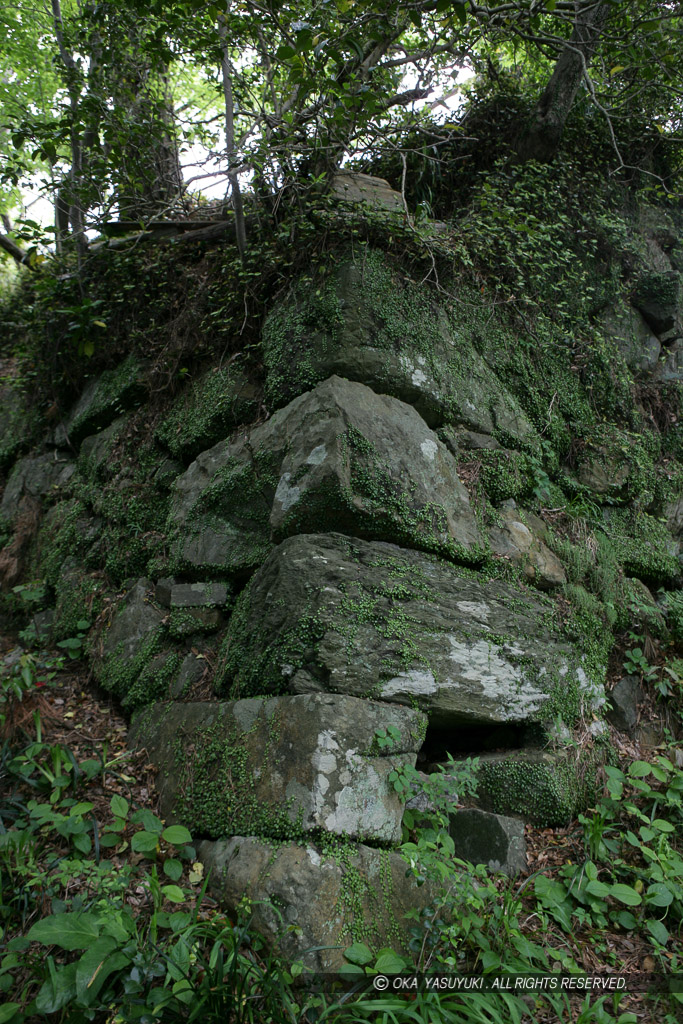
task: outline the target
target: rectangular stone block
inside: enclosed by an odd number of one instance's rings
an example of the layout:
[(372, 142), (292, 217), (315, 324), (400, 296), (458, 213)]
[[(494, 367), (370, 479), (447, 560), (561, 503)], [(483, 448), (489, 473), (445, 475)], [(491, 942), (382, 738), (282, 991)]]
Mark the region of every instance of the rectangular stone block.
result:
[(216, 837), (245, 834), (288, 839), (317, 829), (362, 840), (390, 843), (400, 842), (403, 806), (388, 778), (393, 770), (414, 764), (425, 733), (426, 717), (417, 710), (342, 695), (310, 694), (223, 702), (214, 701), (185, 704), (156, 704), (135, 716), (130, 741), (137, 749), (145, 748), (159, 770), (157, 782), (163, 815), (182, 821), (194, 832)]

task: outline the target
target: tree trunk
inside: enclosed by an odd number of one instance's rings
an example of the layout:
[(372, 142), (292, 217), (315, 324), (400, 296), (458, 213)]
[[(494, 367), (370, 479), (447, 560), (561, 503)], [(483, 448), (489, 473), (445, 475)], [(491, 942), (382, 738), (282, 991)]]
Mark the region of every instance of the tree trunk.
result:
[(28, 261), (27, 253), (7, 236), (0, 232), (0, 249), (7, 253), (20, 265), (24, 265), (29, 267), (29, 269), (34, 269)]
[(593, 55), (608, 16), (610, 5), (608, 0), (597, 0), (594, 4), (580, 11), (577, 15), (570, 39), (559, 54), (553, 73), (539, 100), (530, 125), (518, 142), (517, 153), (523, 161), (534, 159), (543, 162), (549, 162), (554, 157), (560, 142), (566, 120), (573, 104), (582, 79)]
[(236, 157), (235, 144), (234, 103), (233, 99), (231, 65), (228, 46), (227, 26), (230, 13), (230, 0), (226, 0), (226, 14), (221, 14), (218, 19), (218, 32), (221, 45), (221, 69), (223, 86), (225, 111), (226, 153), (228, 165), (227, 175), (231, 190), (232, 200), (235, 216), (237, 245), (240, 257), (244, 260), (246, 249), (246, 231), (243, 204), (238, 175), (234, 169)]

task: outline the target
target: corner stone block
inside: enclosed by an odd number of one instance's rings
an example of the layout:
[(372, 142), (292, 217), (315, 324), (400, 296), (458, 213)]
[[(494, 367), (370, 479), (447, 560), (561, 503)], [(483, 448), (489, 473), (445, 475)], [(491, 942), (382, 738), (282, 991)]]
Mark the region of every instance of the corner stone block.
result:
[(274, 414), (268, 422), (233, 440), (222, 442), (200, 455), (175, 482), (169, 526), (175, 570), (241, 574), (260, 565), (275, 541), (293, 534), (335, 528), (354, 535), (392, 540), (471, 563), (483, 560), (483, 542), (453, 456), (411, 406), (341, 377), (332, 377)]
[[(400, 842), (403, 805), (387, 779), (392, 771), (414, 763), (424, 735), (427, 719), (418, 711), (345, 696), (320, 694), (220, 702), (154, 705), (134, 718), (130, 741), (138, 748), (144, 747), (159, 770), (157, 782), (163, 815), (178, 817), (193, 830), (216, 837), (252, 830), (275, 837), (321, 829), (338, 835), (384, 843)], [(376, 733), (382, 729), (383, 745), (379, 747)]]
[(408, 911), (424, 909), (436, 902), (438, 894), (435, 886), (428, 881), (418, 886), (404, 859), (395, 853), (360, 845), (344, 860), (322, 855), (316, 846), (290, 843), (275, 848), (254, 837), (236, 837), (227, 841), (203, 842), (198, 846), (198, 855), (209, 874), (212, 893), (229, 913), (234, 913), (245, 895), (252, 901), (252, 926), (287, 959), (302, 960), (306, 967), (317, 972), (336, 972), (345, 964), (343, 951), (355, 941), (363, 941), (375, 950), (389, 946), (408, 958), (409, 928), (415, 924), (405, 920)]

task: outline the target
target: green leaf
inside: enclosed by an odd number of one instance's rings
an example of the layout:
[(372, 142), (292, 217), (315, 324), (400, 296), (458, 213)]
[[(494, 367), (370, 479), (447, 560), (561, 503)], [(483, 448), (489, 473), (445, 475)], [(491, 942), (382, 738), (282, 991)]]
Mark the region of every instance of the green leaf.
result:
[(646, 895), (646, 902), (648, 906), (667, 907), (673, 902), (673, 894), (665, 883), (658, 882), (649, 886)]
[(0, 1007), (0, 1024), (7, 1024), (15, 1015), (20, 1009), (20, 1004), (14, 1003), (6, 1003)]
[(621, 911), (616, 915), (616, 919), (620, 926), (629, 931), (631, 931), (637, 928), (637, 921), (633, 914), (628, 911)]
[(648, 930), (657, 943), (661, 945), (665, 945), (669, 938), (669, 933), (667, 928), (661, 921), (650, 919), (646, 921), (646, 926)]
[(27, 936), (28, 940), (40, 942), (47, 945), (56, 945), (66, 950), (86, 949), (96, 941), (101, 931), (101, 918), (94, 914), (82, 912), (56, 914), (38, 921), (30, 930)]
[(114, 795), (110, 801), (110, 806), (113, 816), (124, 819), (127, 817), (129, 810), (129, 805), (126, 799), (119, 795)]
[(158, 844), (158, 835), (146, 831), (142, 831), (135, 834), (132, 838), (131, 843), (131, 847), (134, 852), (145, 853), (150, 853), (155, 852)]
[(373, 959), (373, 955), (369, 948), (363, 942), (355, 942), (344, 951), (344, 958), (352, 964), (363, 965), (370, 963)]
[(650, 765), (643, 761), (636, 761), (631, 764), (628, 770), (629, 776), (636, 778), (643, 778), (651, 773), (651, 769)]
[(391, 973), (399, 973), (405, 970), (407, 966), (407, 962), (392, 950), (387, 949), (381, 951), (374, 965), (376, 971), (386, 974)]
[(102, 936), (86, 951), (76, 965), (76, 993), (79, 1000), (87, 1004), (89, 995), (94, 996), (107, 976), (105, 975), (100, 981), (99, 977), (104, 962), (117, 945), (116, 940), (110, 936)]
[(173, 825), (164, 829), (161, 834), (163, 839), (170, 844), (177, 846), (181, 846), (191, 842), (191, 834), (187, 828), (181, 825)]
[(660, 818), (658, 818), (652, 821), (652, 827), (663, 833), (670, 833), (674, 831), (676, 827), (669, 822)]
[(606, 898), (611, 893), (611, 887), (597, 880), (590, 880), (586, 886), (586, 892), (600, 899)]
[(609, 895), (620, 902), (628, 906), (639, 906), (642, 902), (642, 897), (632, 887), (622, 883), (615, 883), (610, 888)]
[(182, 865), (180, 861), (174, 858), (165, 861), (163, 865), (163, 870), (165, 875), (175, 882), (182, 876)]
[(176, 903), (181, 903), (185, 901), (186, 895), (181, 888), (175, 885), (166, 885), (161, 887), (161, 891), (167, 900)]
[(55, 1013), (76, 997), (76, 974), (77, 964), (73, 963), (59, 970), (55, 970), (52, 964), (50, 976), (45, 982), (38, 993), (35, 1002), (36, 1010), (42, 1014)]

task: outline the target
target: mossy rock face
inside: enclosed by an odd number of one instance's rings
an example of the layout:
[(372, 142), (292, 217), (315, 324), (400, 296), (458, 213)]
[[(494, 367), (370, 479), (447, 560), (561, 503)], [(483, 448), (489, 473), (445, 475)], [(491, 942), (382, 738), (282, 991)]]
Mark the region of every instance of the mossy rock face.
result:
[(19, 510), (20, 503), (25, 496), (42, 500), (55, 500), (66, 487), (73, 474), (74, 462), (62, 453), (53, 452), (33, 457), (23, 458), (16, 463), (7, 482), (0, 507), (0, 515), (11, 521), (15, 518)]
[(172, 671), (167, 663), (169, 655), (162, 662), (153, 660), (161, 654), (166, 634), (164, 623), (165, 615), (154, 603), (152, 584), (148, 579), (141, 578), (129, 589), (116, 608), (110, 625), (101, 637), (99, 655), (94, 662), (94, 672), (101, 685), (121, 701), (124, 708), (131, 710), (159, 699), (167, 695)]
[(265, 319), (263, 334), (264, 357), (267, 371), (266, 394), (269, 404), (280, 406), (332, 374), (359, 381), (379, 392), (390, 394), (414, 406), (431, 427), (454, 421), (486, 434), (497, 431), (529, 444), (538, 436), (517, 400), (508, 392), (472, 343), (473, 327), (464, 319), (469, 303), (449, 313), (432, 299), (427, 291), (396, 272), (379, 252), (368, 252), (362, 261), (344, 263), (327, 280), (303, 283)]
[(676, 324), (680, 311), (681, 289), (681, 276), (676, 270), (660, 272), (654, 271), (642, 276), (637, 284), (632, 297), (633, 304), (638, 308), (655, 334), (661, 335), (671, 330)]
[(254, 837), (236, 837), (229, 840), (200, 843), (197, 854), (205, 867), (212, 893), (228, 913), (234, 913), (245, 897), (249, 899), (252, 910), (250, 925), (287, 959), (301, 962), (312, 971), (338, 971), (344, 963), (343, 950), (355, 941), (361, 941), (377, 952), (388, 946), (410, 960), (408, 912), (430, 907), (438, 897), (438, 887), (428, 881), (419, 886), (404, 859), (395, 853), (362, 845), (346, 845), (336, 854), (324, 854), (312, 844), (291, 843), (275, 846)]
[(661, 343), (645, 320), (641, 313), (623, 299), (605, 316), (604, 323), (605, 334), (615, 342), (629, 369), (640, 376), (653, 373), (657, 366), (661, 351)]
[[(195, 832), (215, 838), (247, 833), (281, 839), (318, 829), (349, 838), (396, 844), (401, 840), (402, 803), (389, 780), (391, 772), (413, 764), (426, 727), (426, 718), (417, 711), (342, 696), (317, 694), (224, 702), (155, 705), (135, 716), (130, 743), (146, 749), (159, 770), (158, 782), (163, 816), (173, 815)], [(385, 749), (377, 746), (377, 731), (390, 736)]]
[(111, 462), (112, 449), (124, 434), (128, 421), (128, 416), (122, 416), (113, 421), (108, 427), (95, 434), (88, 436), (82, 441), (77, 462), (78, 472), (83, 479), (95, 482), (102, 481), (111, 477), (115, 472), (116, 467)]
[(104, 599), (107, 594), (107, 587), (102, 573), (89, 573), (74, 559), (67, 559), (63, 565), (55, 587), (55, 597), (56, 607), (51, 629), (54, 639), (58, 641), (76, 636), (89, 628), (102, 610)]
[(18, 378), (13, 380), (10, 375), (13, 369), (13, 360), (0, 360), (0, 374), (5, 380), (0, 385), (0, 471), (8, 466), (21, 450), (29, 446), (34, 439), (37, 431), (38, 417), (30, 406), (23, 386)]
[(256, 693), (338, 692), (414, 705), (427, 712), (432, 720), (443, 725), (543, 719), (545, 713), (557, 714), (558, 696), (572, 693), (577, 705), (602, 699), (601, 681), (588, 679), (580, 650), (565, 641), (553, 626), (553, 605), (546, 597), (494, 580), (487, 580), (428, 555), (379, 542), (370, 543), (332, 534), (291, 537), (274, 551), (239, 598), (227, 630), (216, 677), (216, 685), (238, 697)]
[[(541, 538), (543, 531), (543, 525), (536, 517), (506, 506), (495, 513), (499, 524), (489, 528), (487, 533), (493, 554), (520, 567), (526, 578), (542, 589), (549, 590), (566, 583), (566, 574), (561, 562), (547, 546)], [(535, 529), (535, 523), (539, 523), (540, 529)]]
[(598, 747), (592, 747), (584, 751), (521, 750), (498, 754), (480, 755), (477, 770), (477, 801), (483, 809), (499, 814), (516, 816), (536, 825), (555, 827), (565, 825), (596, 798), (596, 775), (598, 766), (605, 761), (606, 751)]
[(236, 364), (232, 363), (227, 367), (213, 369), (192, 383), (187, 388), (176, 400), (170, 413), (157, 430), (156, 437), (176, 458), (187, 462), (225, 437), (239, 425), (250, 422), (256, 417), (261, 401), (260, 390), (252, 384)]
[(124, 362), (114, 369), (106, 371), (88, 385), (63, 425), (58, 428), (55, 435), (57, 443), (69, 443), (77, 445), (87, 436), (106, 427), (126, 410), (140, 404), (147, 391), (142, 364), (133, 356), (129, 356)]
[(408, 546), (437, 551), (453, 559), (474, 563), (482, 561), (484, 546), (464, 487), (458, 477), (454, 458), (412, 407), (357, 383), (334, 376), (274, 414), (270, 420), (237, 440), (220, 444), (201, 455), (175, 483), (172, 510), (169, 518), (173, 571), (217, 571), (237, 574), (253, 569), (264, 560), (274, 540), (293, 534), (333, 528), (357, 535), (398, 541)]
[[(573, 460), (575, 477), (579, 484), (612, 503), (630, 501), (644, 507), (651, 504), (655, 496), (657, 485), (656, 461), (660, 455), (661, 443), (656, 434), (630, 432), (609, 424), (602, 424), (582, 433), (576, 440)], [(568, 477), (566, 485), (570, 491), (574, 485)]]

